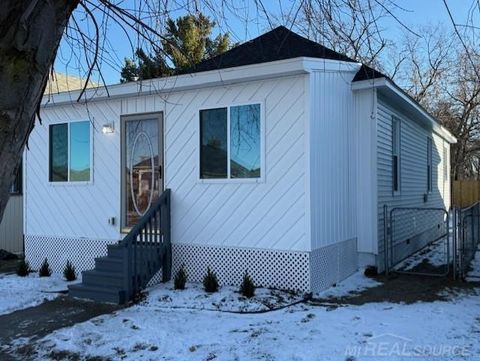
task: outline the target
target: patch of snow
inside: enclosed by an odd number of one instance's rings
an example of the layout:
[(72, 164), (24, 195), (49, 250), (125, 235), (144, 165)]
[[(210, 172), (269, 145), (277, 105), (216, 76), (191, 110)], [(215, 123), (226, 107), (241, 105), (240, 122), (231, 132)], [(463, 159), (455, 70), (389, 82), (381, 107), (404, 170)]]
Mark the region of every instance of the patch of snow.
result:
[(361, 292), (369, 288), (380, 286), (382, 283), (375, 280), (364, 275), (364, 270), (359, 270), (344, 280), (340, 282), (334, 286), (327, 289), (321, 292), (314, 294), (314, 298), (323, 298), (342, 297)]
[(47, 300), (52, 300), (60, 294), (58, 292), (66, 290), (69, 283), (64, 280), (59, 274), (53, 274), (49, 277), (39, 277), (37, 273), (32, 273), (25, 277), (20, 277), (16, 275), (12, 275), (0, 274), (0, 315), (10, 313), (17, 310), (35, 306)]
[[(348, 306), (331, 309), (302, 304), (262, 314), (234, 314), (210, 310), (211, 300), (192, 299), (192, 304), (201, 309), (181, 309), (169, 308), (159, 297), (170, 296), (172, 305), (187, 303), (190, 296), (197, 297), (197, 290), (192, 288), (185, 294), (160, 288), (151, 291), (144, 303), (67, 328), (61, 329), (38, 341), (34, 345), (38, 352), (37, 359), (42, 361), (51, 351), (76, 353), (85, 359), (89, 356), (101, 356), (117, 360), (303, 360), (365, 360), (380, 359), (384, 360), (429, 359), (439, 361), (463, 359), (476, 359), (480, 353), (480, 345), (478, 341), (480, 301), (479, 295), (452, 298), (449, 302), (418, 303), (414, 304), (373, 303), (360, 306)], [(231, 291), (223, 287), (218, 297), (231, 297)], [(16, 345), (32, 344), (32, 340), (17, 340)]]
[(475, 256), (471, 263), (471, 269), (467, 274), (467, 278), (466, 276), (467, 281), (480, 281), (480, 250), (476, 250)]
[(147, 290), (149, 294), (147, 300), (142, 304), (146, 307), (165, 308), (178, 308), (202, 310), (213, 310), (231, 312), (261, 312), (282, 307), (302, 300), (304, 296), (277, 290), (273, 290), (262, 288), (257, 288), (255, 292), (255, 296), (249, 299), (243, 296), (238, 292), (238, 288), (227, 286), (222, 286), (220, 292), (210, 293), (206, 293), (203, 289), (201, 284), (197, 283), (187, 283), (185, 290), (174, 290), (173, 282), (164, 284), (153, 287)]
[[(419, 265), (424, 262), (428, 262), (431, 266), (439, 267), (447, 264), (447, 243), (445, 238), (442, 238), (428, 245), (421, 250), (417, 252), (410, 256), (395, 267), (395, 269), (405, 271), (409, 271), (413, 269)], [(453, 246), (453, 242), (452, 237), (449, 237), (449, 245), (450, 259), (452, 252)]]

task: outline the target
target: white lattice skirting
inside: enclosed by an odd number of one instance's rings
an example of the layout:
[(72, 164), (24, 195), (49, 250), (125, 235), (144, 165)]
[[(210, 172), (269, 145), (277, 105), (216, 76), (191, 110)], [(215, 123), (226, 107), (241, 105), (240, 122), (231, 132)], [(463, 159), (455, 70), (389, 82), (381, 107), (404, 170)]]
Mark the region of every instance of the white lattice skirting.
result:
[(257, 285), (283, 289), (319, 292), (346, 278), (358, 269), (358, 260), (356, 239), (351, 239), (308, 252), (281, 251), (271, 250), (177, 244), (173, 244), (173, 275), (183, 263), (191, 281), (200, 282), (205, 274), (208, 266), (215, 271), (221, 284), (239, 285), (246, 269)]
[(358, 263), (357, 242), (355, 238), (327, 246), (319, 249), (313, 250), (310, 255), (311, 288), (313, 292), (319, 292), (339, 282), (354, 273), (358, 268)]
[(47, 258), (53, 272), (59, 273), (63, 272), (65, 265), (68, 259), (73, 264), (78, 272), (86, 270), (93, 269), (95, 265), (94, 258), (107, 255), (107, 245), (117, 242), (114, 240), (104, 240), (76, 238), (69, 238), (45, 236), (25, 236), (25, 256), (30, 265), (33, 270), (38, 270), (44, 259)]
[[(309, 252), (289, 251), (182, 244), (173, 244), (172, 249), (173, 257), (172, 276), (179, 268), (183, 264), (189, 276), (189, 281), (201, 282), (206, 272), (208, 266), (217, 274), (220, 284), (239, 285), (244, 272), (248, 271), (257, 285), (267, 287), (308, 292), (318, 292), (340, 281), (356, 271), (358, 267), (356, 239), (352, 239)], [(37, 236), (25, 236), (25, 251), (27, 259), (33, 269), (38, 269), (46, 256), (54, 272), (62, 272), (67, 260), (71, 261), (79, 271), (90, 269), (94, 268), (94, 258), (107, 255), (107, 245), (116, 241)]]
[(183, 263), (189, 276), (189, 280), (201, 282), (206, 272), (208, 266), (217, 274), (220, 284), (239, 285), (244, 272), (248, 271), (257, 285), (282, 289), (309, 291), (310, 286), (309, 271), (309, 252), (280, 251), (272, 250), (225, 247), (189, 245), (184, 244), (173, 244), (173, 275)]

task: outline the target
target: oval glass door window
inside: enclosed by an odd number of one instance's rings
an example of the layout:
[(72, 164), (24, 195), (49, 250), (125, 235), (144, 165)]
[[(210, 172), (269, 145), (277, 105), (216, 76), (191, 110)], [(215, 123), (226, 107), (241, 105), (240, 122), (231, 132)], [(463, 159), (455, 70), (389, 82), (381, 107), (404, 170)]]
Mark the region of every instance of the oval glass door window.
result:
[(151, 205), (154, 189), (154, 177), (155, 173), (153, 148), (150, 140), (148, 136), (145, 132), (139, 132), (134, 140), (131, 152), (131, 159), (130, 163), (132, 167), (130, 174), (130, 190), (134, 208), (139, 216), (143, 216)]
[(145, 120), (137, 120), (127, 121), (125, 129), (126, 133), (125, 159), (126, 163), (125, 172), (125, 196), (126, 200), (125, 207), (125, 226), (131, 227), (137, 223), (159, 196), (161, 186), (159, 156), (159, 134), (158, 119), (147, 119)]

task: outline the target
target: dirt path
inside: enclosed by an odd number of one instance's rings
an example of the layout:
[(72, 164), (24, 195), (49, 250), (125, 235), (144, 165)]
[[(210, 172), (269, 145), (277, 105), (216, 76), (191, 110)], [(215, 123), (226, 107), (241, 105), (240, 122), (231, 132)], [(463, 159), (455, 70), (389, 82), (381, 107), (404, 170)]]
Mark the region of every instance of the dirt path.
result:
[(366, 290), (343, 297), (335, 298), (317, 299), (313, 302), (320, 303), (349, 304), (352, 305), (362, 305), (366, 303), (383, 302), (403, 303), (408, 304), (419, 302), (445, 301), (451, 298), (451, 295), (459, 291), (463, 293), (468, 293), (480, 295), (480, 282), (467, 282), (459, 280), (454, 280), (450, 277), (440, 277), (424, 276), (405, 274), (395, 274), (387, 278), (383, 275), (374, 278), (378, 281), (383, 283), (379, 286), (367, 289)]
[(0, 260), (0, 273), (12, 273), (16, 270), (19, 260)]
[(37, 306), (21, 310), (8, 314), (0, 316), (0, 360), (29, 360), (32, 356), (32, 350), (27, 347), (19, 350), (23, 354), (18, 356), (13, 356), (9, 354), (12, 342), (19, 338), (25, 337), (34, 340), (41, 338), (49, 334), (58, 329), (71, 326), (77, 323), (83, 322), (100, 315), (114, 312), (122, 307), (111, 304), (103, 304), (69, 298), (65, 296), (61, 296), (53, 300), (45, 302)]

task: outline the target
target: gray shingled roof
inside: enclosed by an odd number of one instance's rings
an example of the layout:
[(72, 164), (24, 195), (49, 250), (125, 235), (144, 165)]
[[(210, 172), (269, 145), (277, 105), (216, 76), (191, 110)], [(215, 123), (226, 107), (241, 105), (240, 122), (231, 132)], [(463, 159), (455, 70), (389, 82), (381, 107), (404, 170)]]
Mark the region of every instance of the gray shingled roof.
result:
[[(349, 62), (356, 62), (355, 60), (299, 35), (283, 26), (280, 26), (260, 36), (235, 47), (224, 53), (217, 56), (201, 62), (181, 73), (191, 73), (223, 69), (247, 65), (257, 64), (281, 60), (299, 57), (308, 57), (324, 59), (337, 60)], [(374, 78), (386, 77), (385, 75), (367, 66), (363, 65), (355, 77), (353, 81), (357, 81)]]

